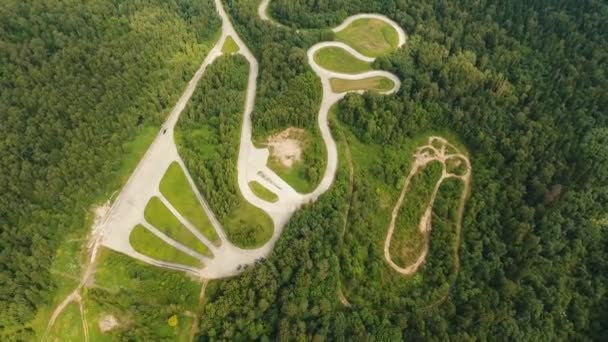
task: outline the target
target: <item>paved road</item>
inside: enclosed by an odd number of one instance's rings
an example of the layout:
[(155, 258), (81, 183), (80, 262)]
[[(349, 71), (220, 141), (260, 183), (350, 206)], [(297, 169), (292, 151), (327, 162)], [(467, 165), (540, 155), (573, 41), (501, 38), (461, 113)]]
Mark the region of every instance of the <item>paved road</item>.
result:
[[(343, 48), (357, 58), (369, 62), (375, 59), (362, 55), (347, 45), (338, 42), (320, 43), (310, 49), (308, 55), (310, 65), (320, 78), (323, 85), (323, 97), (318, 117), (318, 121), (322, 137), (326, 145), (328, 158), (327, 167), (318, 187), (311, 194), (298, 194), (292, 187), (266, 166), (269, 155), (268, 149), (257, 149), (251, 141), (252, 133), (251, 113), (254, 107), (259, 67), (256, 59), (235, 30), (220, 0), (215, 0), (216, 8), (222, 20), (222, 33), (217, 43), (211, 50), (190, 82), (155, 139), (113, 205), (102, 225), (101, 232), (103, 245), (147, 263), (161, 267), (188, 272), (200, 277), (210, 279), (226, 277), (239, 273), (242, 265), (250, 264), (269, 255), (291, 215), (303, 205), (315, 200), (330, 187), (334, 179), (338, 162), (337, 149), (329, 128), (327, 117), (330, 108), (346, 94), (333, 93), (329, 84), (329, 78), (359, 79), (375, 76), (383, 76), (392, 80), (396, 86), (386, 93), (396, 92), (400, 85), (399, 78), (385, 71), (372, 71), (356, 75), (336, 73), (323, 69), (314, 62), (313, 53), (322, 47), (332, 46)], [(221, 49), (228, 35), (232, 37), (239, 48), (238, 52), (246, 58), (250, 65), (237, 164), (238, 183), (240, 192), (248, 202), (266, 212), (272, 219), (274, 227), (272, 236), (266, 244), (256, 249), (242, 249), (231, 244), (217, 219), (205, 199), (198, 190), (178, 153), (174, 140), (174, 129), (179, 117), (192, 95), (198, 82), (209, 65), (222, 54)], [(159, 183), (172, 162), (178, 162), (184, 170), (191, 187), (221, 240), (221, 246), (216, 246), (198, 232), (192, 224), (175, 210), (159, 191)], [(210, 248), (214, 258), (203, 256), (165, 235), (145, 220), (144, 211), (149, 199), (158, 196), (182, 224)], [(129, 241), (130, 232), (137, 224), (141, 224), (168, 244), (204, 262), (206, 266), (201, 269), (153, 259), (134, 250)], [(277, 202), (271, 203), (257, 197), (249, 187), (249, 182), (256, 180), (275, 192), (279, 198)], [(387, 20), (399, 31), (403, 31), (393, 22)]]

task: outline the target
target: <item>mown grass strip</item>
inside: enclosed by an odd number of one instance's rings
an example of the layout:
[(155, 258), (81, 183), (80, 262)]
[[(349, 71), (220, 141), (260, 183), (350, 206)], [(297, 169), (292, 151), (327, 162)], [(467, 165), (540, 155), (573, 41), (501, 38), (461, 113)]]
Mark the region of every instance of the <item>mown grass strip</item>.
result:
[(170, 165), (161, 181), (160, 190), (163, 195), (179, 213), (183, 216), (198, 229), (206, 237), (215, 244), (219, 244), (219, 238), (207, 216), (194, 193), (180, 165), (176, 161)]
[(335, 78), (330, 78), (330, 84), (334, 92), (339, 93), (350, 91), (370, 90), (379, 92), (386, 91), (393, 89), (394, 85), (393, 81), (385, 77), (381, 76), (377, 76), (373, 77), (356, 80), (350, 80)]
[(137, 225), (132, 231), (129, 237), (130, 244), (137, 252), (157, 260), (200, 268), (203, 262), (167, 244), (161, 239), (141, 225)]
[(258, 182), (256, 181), (250, 181), (249, 185), (254, 194), (260, 198), (269, 202), (277, 202), (278, 200), (278, 196)]
[(174, 240), (182, 244), (203, 255), (212, 256), (212, 255), (208, 248), (173, 215), (170, 211), (161, 201), (158, 197), (152, 197), (145, 208), (144, 216), (147, 221), (159, 230)]
[(372, 70), (371, 63), (363, 61), (357, 58), (347, 51), (338, 47), (326, 47), (317, 51), (314, 55), (315, 62), (325, 69), (337, 72), (353, 74), (356, 74)]

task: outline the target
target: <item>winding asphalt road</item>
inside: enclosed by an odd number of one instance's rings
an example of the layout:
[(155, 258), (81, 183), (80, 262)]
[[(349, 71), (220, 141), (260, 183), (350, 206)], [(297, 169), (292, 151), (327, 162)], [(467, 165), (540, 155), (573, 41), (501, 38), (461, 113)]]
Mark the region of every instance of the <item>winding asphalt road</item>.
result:
[[(336, 42), (324, 42), (315, 45), (308, 50), (308, 59), (312, 68), (320, 78), (323, 86), (323, 96), (318, 116), (318, 122), (322, 137), (327, 149), (327, 167), (319, 186), (310, 194), (299, 194), (293, 188), (266, 166), (269, 155), (268, 149), (257, 149), (251, 141), (252, 132), (251, 116), (254, 106), (259, 65), (257, 61), (235, 30), (220, 0), (215, 0), (216, 8), (222, 20), (222, 34), (196, 72), (157, 135), (123, 188), (113, 205), (101, 222), (96, 224), (90, 238), (89, 257), (78, 287), (65, 298), (54, 310), (47, 325), (47, 335), (57, 318), (70, 302), (78, 302), (85, 336), (88, 341), (88, 326), (85, 318), (81, 292), (89, 282), (94, 273), (99, 246), (104, 246), (149, 264), (164, 268), (186, 272), (206, 280), (237, 275), (245, 266), (269, 255), (291, 215), (303, 205), (315, 200), (329, 189), (334, 179), (338, 162), (337, 148), (329, 128), (327, 115), (332, 105), (347, 94), (332, 92), (329, 80), (335, 78), (354, 80), (377, 76), (382, 76), (392, 80), (395, 86), (384, 94), (397, 91), (401, 83), (396, 76), (384, 71), (372, 71), (354, 75), (334, 72), (323, 68), (314, 61), (314, 52), (326, 47), (339, 47), (350, 53), (356, 58), (371, 63), (374, 58), (363, 55), (344, 43)], [(178, 152), (174, 139), (174, 130), (179, 117), (186, 106), (206, 68), (222, 55), (222, 46), (230, 35), (239, 47), (238, 53), (244, 56), (250, 65), (248, 82), (237, 166), (239, 188), (244, 198), (253, 205), (265, 211), (273, 219), (274, 229), (271, 239), (262, 247), (255, 249), (241, 249), (230, 243), (218, 220), (199, 191)], [(161, 193), (159, 187), (162, 178), (172, 162), (177, 162), (183, 170), (191, 188), (215, 230), (221, 242), (218, 247), (198, 231), (195, 226), (179, 213)], [(144, 219), (144, 213), (148, 200), (157, 196), (174, 216), (212, 252), (213, 257), (201, 255), (163, 233)], [(167, 244), (192, 257), (196, 258), (205, 264), (204, 268), (199, 268), (157, 260), (136, 251), (129, 242), (130, 233), (136, 225), (143, 226)], [(258, 181), (274, 191), (280, 199), (276, 203), (271, 203), (258, 198), (249, 187), (249, 181)], [(333, 31), (338, 31), (354, 20), (361, 18), (378, 18), (391, 24), (399, 34), (399, 47), (405, 43), (405, 32), (395, 23), (382, 15), (364, 14), (351, 17)], [(258, 12), (262, 19), (269, 20), (266, 12), (269, 0), (262, 0)]]
[[(345, 49), (355, 57), (367, 62), (372, 62), (374, 58), (363, 55), (344, 43), (336, 42), (325, 42), (317, 44), (308, 50), (308, 59), (312, 68), (320, 78), (323, 86), (323, 96), (318, 116), (318, 122), (322, 137), (327, 149), (327, 167), (317, 188), (310, 194), (300, 194), (267, 166), (269, 150), (256, 148), (251, 141), (252, 133), (251, 115), (254, 106), (259, 68), (257, 60), (235, 30), (220, 0), (215, 0), (216, 9), (222, 20), (222, 33), (217, 43), (211, 50), (190, 82), (160, 131), (113, 205), (102, 225), (101, 232), (103, 245), (147, 263), (165, 268), (184, 271), (206, 279), (220, 278), (239, 274), (242, 265), (250, 264), (269, 255), (291, 215), (303, 205), (312, 202), (329, 189), (334, 179), (338, 162), (337, 149), (329, 128), (327, 116), (331, 106), (347, 94), (333, 92), (329, 83), (330, 78), (340, 78), (354, 80), (376, 76), (382, 76), (393, 80), (394, 88), (385, 93), (395, 92), (401, 84), (396, 76), (385, 71), (371, 71), (355, 75), (334, 72), (323, 68), (314, 61), (314, 53), (322, 48), (331, 46)], [(195, 185), (177, 150), (174, 140), (174, 129), (180, 115), (186, 106), (206, 68), (217, 58), (222, 55), (221, 49), (228, 36), (232, 37), (240, 49), (238, 53), (244, 56), (250, 65), (237, 165), (239, 191), (248, 202), (264, 211), (272, 218), (274, 229), (271, 239), (259, 249), (244, 249), (236, 247), (230, 242), (210, 207)], [(159, 191), (159, 183), (172, 162), (178, 162), (184, 171), (191, 187), (221, 240), (221, 246), (216, 246), (198, 232), (190, 222), (176, 211)], [(180, 222), (214, 253), (212, 258), (203, 256), (165, 235), (145, 220), (144, 211), (149, 199), (158, 196)], [(134, 250), (129, 241), (131, 230), (140, 223), (165, 242), (183, 252), (204, 262), (205, 267), (201, 269), (153, 259)], [(250, 181), (257, 181), (275, 192), (279, 198), (277, 202), (271, 203), (257, 197), (249, 187)], [(392, 21), (380, 15), (359, 15), (346, 19), (345, 24), (360, 18), (374, 17), (385, 20), (395, 28), (401, 37), (405, 37), (403, 30)], [(265, 13), (263, 6), (268, 2), (262, 2), (259, 13)], [(406, 42), (402, 39), (399, 46)]]

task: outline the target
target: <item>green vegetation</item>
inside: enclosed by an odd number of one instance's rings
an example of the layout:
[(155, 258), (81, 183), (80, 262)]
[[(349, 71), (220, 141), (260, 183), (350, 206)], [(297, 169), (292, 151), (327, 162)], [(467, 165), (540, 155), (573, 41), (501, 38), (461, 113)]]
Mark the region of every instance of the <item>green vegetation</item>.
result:
[[(325, 169), (326, 161), (326, 149), (321, 136), (316, 128), (313, 133), (305, 130), (289, 128), (290, 132), (287, 138), (297, 140), (302, 152), (300, 160), (293, 160), (291, 165), (288, 166), (283, 164), (280, 159), (271, 154), (266, 165), (291, 186), (299, 193), (308, 193), (313, 191), (319, 183)], [(267, 147), (266, 140), (264, 143), (258, 142), (258, 145)], [(277, 133), (282, 134), (283, 132)]]
[[(435, 186), (441, 177), (442, 167), (441, 163), (437, 162), (432, 162), (423, 169), (420, 169), (416, 175), (412, 177), (397, 218), (390, 246), (390, 252), (392, 261), (400, 267), (406, 267), (415, 262), (422, 251), (427, 235), (420, 232), (419, 225), (427, 206), (430, 202), (432, 193)], [(409, 170), (404, 170), (404, 175), (408, 174)]]
[(216, 244), (220, 243), (219, 238), (204, 210), (193, 191), (181, 167), (177, 162), (173, 162), (169, 167), (162, 179), (160, 185), (160, 190), (163, 195), (179, 213), (191, 223), (206, 237), (212, 242)]
[(272, 158), (269, 158), (268, 163), (268, 167), (272, 170), (295, 190), (300, 193), (304, 194), (313, 191), (317, 183), (312, 183), (308, 181), (306, 164), (302, 161), (296, 162), (290, 167), (286, 167), (278, 161)]
[[(270, 258), (236, 278), (215, 283), (201, 319), (201, 340), (410, 340), (606, 340), (608, 265), (607, 245), (608, 179), (608, 119), (605, 114), (608, 79), (603, 71), (608, 44), (605, 25), (608, 4), (601, 2), (510, 1), (494, 6), (474, 6), (474, 1), (452, 2), (433, 0), (420, 2), (343, 0), (272, 0), (269, 10), (275, 18), (290, 27), (331, 27), (351, 13), (372, 12), (388, 14), (412, 35), (404, 48), (376, 61), (403, 81), (401, 92), (393, 96), (349, 94), (338, 105), (337, 116), (340, 122), (331, 124), (333, 136), (340, 139), (340, 166), (335, 184), (317, 202), (298, 211), (286, 227)], [(412, 152), (431, 131), (467, 146), (473, 166), (473, 191), (466, 205), (460, 241), (454, 226), (462, 182), (453, 178), (443, 182), (435, 202), (429, 256), (416, 276), (404, 277), (391, 270), (383, 259), (383, 242), (394, 204), (411, 161)], [(328, 31), (315, 41), (301, 29), (299, 41), (284, 29), (259, 24), (252, 1), (232, 0), (228, 8), (239, 30), (269, 65), (261, 67), (271, 80), (261, 84), (278, 93), (300, 69), (287, 62), (308, 38), (313, 42), (332, 39)], [(354, 185), (349, 182), (345, 149), (353, 155)], [(339, 285), (352, 306), (344, 308), (335, 295)], [(271, 129), (282, 130), (279, 120), (265, 119)], [(279, 36), (284, 42), (280, 49), (269, 48)], [(282, 62), (284, 77), (274, 72)], [(269, 99), (265, 106), (274, 108)]]
[(131, 232), (129, 237), (129, 241), (131, 245), (137, 252), (157, 260), (185, 265), (195, 267), (201, 267), (203, 262), (181, 251), (174, 247), (167, 244), (162, 240), (143, 226), (138, 224)]
[(239, 207), (236, 208), (229, 217), (224, 220), (223, 227), (230, 241), (242, 248), (256, 248), (261, 246), (271, 238), (274, 228), (273, 221), (266, 213), (247, 202), (242, 197)]
[(67, 305), (55, 322), (49, 333), (48, 340), (51, 341), (68, 341), (73, 342), (84, 341), (84, 332), (78, 303), (74, 302)]
[(247, 202), (239, 192), (236, 169), (244, 104), (248, 73), (248, 63), (242, 55), (220, 57), (207, 69), (176, 127), (176, 140), (180, 154), (183, 158), (191, 175), (223, 227), (230, 241), (241, 248), (252, 248), (261, 246), (271, 237), (274, 226), (271, 218), (263, 211)]
[(151, 198), (146, 207), (144, 215), (146, 220), (156, 228), (167, 235), (169, 237), (182, 244), (203, 255), (212, 256), (208, 248), (191, 232), (184, 226), (180, 222), (161, 201), (158, 197)]
[(391, 25), (382, 20), (376, 19), (364, 19), (355, 20), (342, 30), (336, 33), (336, 39), (345, 43), (364, 55), (371, 57), (377, 57), (385, 55), (396, 50), (398, 46), (398, 33)]
[(337, 47), (327, 47), (319, 50), (313, 56), (316, 63), (326, 69), (337, 72), (356, 74), (372, 70), (371, 63), (363, 61), (357, 58), (344, 49)]
[(62, 280), (49, 274), (56, 252), (68, 234), (76, 232), (82, 238), (88, 231), (83, 213), (94, 204), (107, 199), (122, 183), (169, 110), (198, 66), (219, 29), (220, 22), (210, 0), (194, 2), (152, 0), (127, 5), (99, 0), (52, 2), (36, 0), (26, 2), (10, 0), (3, 3), (0, 13), (0, 85), (0, 120), (2, 126), (0, 176), (0, 255), (0, 306), (0, 340), (34, 340), (32, 322), (39, 307), (50, 305)]
[(264, 200), (271, 202), (277, 202), (278, 200), (278, 196), (274, 193), (258, 182), (256, 181), (251, 181), (253, 182), (249, 182), (249, 185), (254, 194)]
[(222, 53), (227, 54), (231, 54), (235, 53), (239, 51), (239, 47), (231, 36), (227, 36), (227, 37), (222, 48)]
[[(201, 284), (181, 272), (169, 271), (145, 264), (122, 254), (106, 249), (101, 249), (95, 276), (95, 287), (86, 291), (85, 306), (91, 341), (143, 340), (152, 341), (173, 341), (188, 342), (192, 322), (188, 314), (199, 312), (198, 300)], [(112, 314), (118, 321), (119, 326), (108, 332), (102, 333), (98, 327), (99, 319), (108, 314)], [(168, 319), (177, 314), (178, 324), (175, 328), (168, 325)]]
[(367, 90), (378, 91), (378, 92), (387, 91), (393, 89), (394, 85), (393, 81), (385, 77), (381, 76), (377, 76), (373, 77), (356, 80), (350, 80), (334, 78), (330, 78), (330, 83), (332, 90), (337, 93), (341, 93), (349, 91)]

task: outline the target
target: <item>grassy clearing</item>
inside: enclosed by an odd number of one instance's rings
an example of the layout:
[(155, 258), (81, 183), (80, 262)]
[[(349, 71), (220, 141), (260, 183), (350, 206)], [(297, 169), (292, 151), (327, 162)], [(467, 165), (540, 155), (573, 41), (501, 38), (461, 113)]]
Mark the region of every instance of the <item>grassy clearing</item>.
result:
[(212, 256), (212, 255), (208, 248), (193, 234), (184, 226), (180, 222), (161, 201), (158, 197), (152, 197), (148, 203), (145, 209), (144, 215), (146, 220), (151, 224), (171, 238), (182, 244), (203, 255)]
[(376, 57), (384, 55), (397, 50), (399, 40), (397, 31), (390, 25), (383, 20), (375, 19), (359, 19), (354, 21), (344, 29), (336, 33), (336, 39), (345, 43), (351, 46), (359, 52), (370, 57)]
[(191, 266), (194, 267), (201, 267), (203, 262), (184, 253), (181, 251), (167, 244), (158, 237), (141, 225), (137, 225), (132, 231), (129, 237), (130, 243), (135, 250), (140, 253), (157, 260)]
[[(429, 251), (424, 265), (414, 276), (404, 277), (390, 268), (384, 259), (383, 247), (392, 211), (411, 167), (412, 157), (418, 147), (427, 144), (429, 136), (434, 135), (442, 136), (463, 151), (467, 150), (458, 142), (459, 138), (449, 131), (429, 131), (406, 140), (401, 145), (383, 145), (372, 142), (361, 142), (351, 126), (339, 120), (340, 112), (330, 111), (330, 118), (336, 117), (335, 123), (332, 127), (332, 134), (336, 128), (340, 128), (350, 149), (353, 161), (355, 190), (353, 194), (352, 205), (345, 232), (339, 244), (340, 260), (350, 260), (340, 264), (340, 280), (343, 292), (351, 304), (375, 306), (381, 297), (383, 303), (390, 303), (397, 297), (410, 298), (422, 306), (426, 306), (444, 297), (455, 276), (455, 232), (456, 214), (461, 194), (462, 182), (456, 179), (445, 180), (440, 187), (433, 210), (432, 222), (433, 226), (430, 238)], [(419, 241), (422, 236), (418, 232), (419, 217), (411, 230)], [(365, 199), (366, 207), (356, 205)], [(344, 168), (348, 164), (340, 162), (340, 168)], [(370, 278), (368, 270), (376, 275)], [(340, 153), (340, 161), (346, 158)], [(389, 289), (378, 293), (377, 289)], [(409, 204), (404, 201), (404, 207)]]
[(229, 240), (234, 244), (242, 248), (256, 248), (261, 246), (271, 238), (274, 229), (274, 225), (272, 220), (265, 212), (249, 203), (241, 196), (241, 200), (238, 207), (223, 221), (224, 229)]
[(286, 182), (294, 188), (297, 192), (302, 193), (306, 193), (310, 192), (314, 189), (315, 185), (310, 182), (307, 178), (306, 172), (307, 168), (305, 163), (301, 161), (294, 163), (291, 167), (287, 167), (282, 164), (278, 161), (272, 158), (269, 158), (267, 166)]
[[(65, 237), (56, 251), (53, 263), (50, 269), (51, 275), (50, 281), (56, 288), (51, 297), (45, 301), (49, 304), (39, 306), (35, 318), (31, 323), (31, 327), (39, 337), (44, 333), (52, 311), (67, 295), (77, 287), (80, 279), (84, 257), (83, 249), (86, 245), (87, 235), (94, 219), (93, 211), (88, 211), (79, 226), (69, 230), (73, 231)], [(122, 148), (124, 152), (121, 161), (114, 170), (106, 187), (95, 199), (96, 203), (104, 202), (110, 197), (111, 193), (125, 184), (143, 155), (158, 133), (158, 126), (143, 126), (138, 128), (134, 139), (124, 144)]]
[[(313, 133), (303, 130), (297, 138), (299, 140), (302, 151), (302, 158), (298, 161), (294, 161), (290, 167), (283, 165), (280, 160), (271, 156), (268, 160), (267, 166), (299, 193), (308, 193), (313, 191), (320, 181), (326, 166), (326, 149), (319, 133), (315, 132)], [(259, 142), (259, 146), (266, 146), (265, 143)]]
[(249, 182), (249, 185), (254, 194), (262, 199), (267, 201), (270, 202), (276, 202), (278, 201), (278, 197), (276, 194), (269, 190), (257, 181), (251, 181), (253, 182)]
[[(184, 331), (189, 332), (192, 321), (183, 314), (188, 310), (197, 316), (200, 312), (198, 305), (198, 296), (200, 289), (200, 284), (181, 272), (164, 270), (154, 266), (148, 265), (124, 255), (104, 248), (100, 252), (95, 280), (99, 288), (89, 290), (85, 304), (91, 338), (91, 341), (141, 340), (142, 336), (146, 336), (146, 340), (155, 341), (189, 341)], [(105, 314), (111, 314), (116, 317), (120, 326), (110, 332), (102, 333), (97, 326), (100, 318)], [(175, 314), (178, 318), (178, 327), (171, 327), (168, 323), (168, 318)]]
[(197, 228), (205, 236), (211, 241), (216, 244), (220, 242), (217, 234), (195, 195), (180, 165), (174, 162), (170, 166), (161, 180), (160, 191), (175, 208), (182, 215)]
[(426, 239), (429, 235), (423, 234), (419, 231), (420, 220), (423, 216), (431, 197), (433, 189), (441, 176), (442, 166), (439, 162), (432, 162), (423, 169), (418, 172), (411, 180), (396, 222), (395, 228), (390, 247), (391, 256), (394, 262), (401, 267), (406, 267), (414, 262), (422, 251)]
[(391, 90), (394, 86), (393, 81), (385, 77), (379, 76), (374, 77), (366, 78), (358, 80), (348, 80), (336, 78), (331, 78), (330, 83), (332, 90), (337, 93), (341, 93), (349, 91), (369, 90), (381, 92)]
[(222, 47), (222, 53), (227, 54), (231, 54), (235, 53), (239, 51), (239, 47), (232, 37), (228, 35)]
[(327, 47), (317, 51), (314, 55), (315, 62), (324, 68), (332, 71), (346, 73), (355, 74), (373, 70), (372, 69), (371, 64), (367, 62), (358, 59), (344, 49), (337, 47)]
[(71, 341), (77, 342), (84, 341), (84, 332), (79, 309), (78, 303), (73, 302), (66, 306), (63, 312), (58, 317), (50, 331), (48, 341), (56, 342)]

